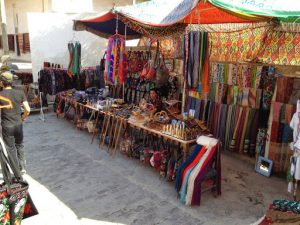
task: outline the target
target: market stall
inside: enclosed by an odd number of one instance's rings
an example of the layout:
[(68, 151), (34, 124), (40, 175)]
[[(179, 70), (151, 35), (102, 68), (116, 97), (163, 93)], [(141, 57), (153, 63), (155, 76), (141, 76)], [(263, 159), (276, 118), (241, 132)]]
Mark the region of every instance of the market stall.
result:
[[(114, 155), (120, 141), (120, 151), (128, 156), (137, 158), (146, 164), (152, 163), (153, 167), (160, 168), (154, 161), (159, 161), (162, 168), (160, 172), (167, 177), (170, 163), (173, 176), (171, 180), (179, 176), (178, 168), (191, 162), (198, 163), (193, 174), (201, 184), (206, 166), (212, 168), (212, 158), (219, 158), (219, 151), (214, 148), (217, 144), (209, 141), (204, 144), (197, 141), (197, 136), (205, 136), (209, 134), (216, 138), (225, 150), (259, 159), (259, 156), (274, 160), (274, 173), (287, 169), (289, 152), (280, 147), (281, 154), (266, 141), (266, 135), (271, 129), (269, 121), (273, 122), (276, 132), (288, 126), (278, 126), (278, 110), (283, 113), (281, 123), (286, 125), (294, 110), (292, 106), (276, 109), (275, 120), (270, 117), (274, 111), (272, 101), (280, 85), (277, 77), (285, 77), (278, 71), (278, 65), (286, 67), (299, 66), (299, 32), (297, 25), (290, 25), (290, 19), (283, 16), (279, 20), (272, 15), (244, 12), (240, 9), (224, 10), (212, 4), (216, 1), (173, 1), (153, 1), (133, 6), (118, 8), (98, 17), (74, 21), (74, 30), (86, 30), (109, 39), (106, 54), (100, 62), (107, 89), (92, 89), (80, 93), (76, 91), (61, 93), (57, 96), (57, 110), (59, 114), (63, 113), (73, 120), (77, 127), (86, 127), (92, 124), (93, 139), (99, 133), (99, 144), (108, 146), (109, 152)], [(199, 201), (191, 201), (191, 191), (180, 184), (176, 190), (182, 194), (182, 203), (198, 205)], [(126, 49), (125, 42), (129, 39), (143, 36), (151, 38), (140, 42), (140, 50)], [(162, 98), (165, 109), (162, 114), (158, 109), (158, 99), (151, 99), (150, 89), (158, 90)], [(220, 159), (214, 165), (215, 177), (219, 177)], [(164, 139), (172, 149), (180, 144), (182, 148), (171, 151), (163, 145)], [(287, 143), (288, 138), (278, 135), (275, 139), (281, 143)], [(148, 10), (159, 6), (170, 9), (160, 13), (156, 10)], [(187, 146), (196, 142), (198, 147), (193, 150)], [(97, 113), (86, 113), (86, 109), (91, 110)], [(202, 152), (198, 145), (206, 146)], [(163, 153), (168, 152), (168, 161)], [(154, 143), (149, 150), (149, 142)], [(168, 151), (157, 151), (163, 149)]]

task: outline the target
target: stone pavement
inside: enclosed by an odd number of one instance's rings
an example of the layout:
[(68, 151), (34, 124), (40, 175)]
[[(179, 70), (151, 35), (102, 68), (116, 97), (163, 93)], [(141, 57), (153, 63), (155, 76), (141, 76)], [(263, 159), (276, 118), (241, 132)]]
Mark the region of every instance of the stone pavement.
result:
[(25, 141), (25, 149), (28, 173), (26, 177), (30, 185), (30, 192), (40, 214), (34, 217), (24, 220), (22, 224), (29, 225), (69, 225), (131, 224), (152, 225), (156, 224), (185, 225), (191, 224), (216, 225), (243, 225), (253, 223), (262, 217), (272, 199), (287, 198), (286, 189), (287, 185), (284, 179), (274, 177), (266, 178), (254, 172), (252, 166), (230, 156), (222, 154), (222, 195), (216, 199), (208, 192), (203, 194), (200, 207), (191, 207), (183, 205), (178, 201), (173, 184), (159, 178), (157, 171), (141, 164), (137, 161), (118, 154), (113, 160), (105, 150), (99, 150), (97, 141), (90, 145), (91, 135), (86, 132), (76, 130), (72, 123), (63, 119), (57, 119), (53, 113), (46, 113), (44, 123), (39, 119), (39, 115), (31, 115), (24, 125)]

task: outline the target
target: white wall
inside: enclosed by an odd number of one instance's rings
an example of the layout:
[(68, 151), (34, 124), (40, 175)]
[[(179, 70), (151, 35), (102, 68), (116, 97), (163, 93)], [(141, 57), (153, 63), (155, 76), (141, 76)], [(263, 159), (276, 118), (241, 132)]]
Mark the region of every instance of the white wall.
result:
[[(18, 27), (19, 33), (28, 33), (28, 26), (27, 13), (38, 12), (42, 12), (44, 11), (43, 2), (42, 0), (6, 0), (5, 3), (6, 12), (7, 24), (7, 33), (10, 34), (14, 34), (15, 30), (15, 25), (19, 26)], [(17, 18), (18, 23), (16, 25), (14, 22), (14, 14), (17, 15), (18, 20)]]
[(88, 66), (94, 66), (98, 65), (107, 45), (107, 40), (85, 31), (75, 32), (72, 29), (74, 19), (78, 19), (88, 16), (86, 15), (71, 14), (55, 13), (28, 13), (28, 21), (30, 36), (31, 49), (32, 69), (34, 80), (37, 80), (38, 71), (43, 67), (43, 62), (47, 61), (60, 64), (67, 68), (69, 60), (69, 55), (67, 45), (73, 38), (73, 34), (75, 34), (75, 39), (81, 43), (81, 63), (83, 67)]

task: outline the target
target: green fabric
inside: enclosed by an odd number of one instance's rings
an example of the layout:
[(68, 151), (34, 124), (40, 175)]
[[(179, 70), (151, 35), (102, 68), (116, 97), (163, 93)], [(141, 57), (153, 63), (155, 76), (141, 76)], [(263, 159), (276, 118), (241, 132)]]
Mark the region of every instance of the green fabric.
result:
[(232, 11), (238, 13), (242, 13), (246, 14), (255, 15), (275, 17), (286, 18), (296, 16), (294, 17), (299, 17), (300, 13), (300, 2), (293, 0), (278, 1), (270, 0), (209, 0), (209, 2), (218, 7)]
[(281, 22), (292, 23), (300, 23), (300, 21), (299, 16), (289, 16), (291, 17), (283, 18), (278, 18)]
[(251, 71), (251, 87), (254, 88), (255, 87), (256, 75), (257, 71), (257, 67), (256, 66), (252, 66)]
[(224, 64), (224, 83), (227, 84), (228, 84), (229, 70), (229, 64), (225, 63), (227, 64)]
[(80, 71), (80, 65), (81, 51), (81, 47), (80, 43), (76, 42), (73, 46), (72, 44), (73, 52), (73, 58), (72, 71), (74, 75), (78, 75)]
[(233, 88), (234, 96), (234, 103), (232, 104), (236, 105), (238, 100), (239, 91), (239, 87), (238, 86), (234, 86)]

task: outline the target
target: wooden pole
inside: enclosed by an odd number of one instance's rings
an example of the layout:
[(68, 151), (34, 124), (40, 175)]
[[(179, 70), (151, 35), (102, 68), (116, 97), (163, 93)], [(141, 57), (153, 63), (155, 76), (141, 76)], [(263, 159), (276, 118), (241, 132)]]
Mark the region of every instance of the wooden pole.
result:
[(183, 89), (182, 100), (182, 104), (181, 113), (184, 113), (185, 109), (185, 105), (186, 93), (186, 87), (187, 85), (185, 79), (184, 81)]
[(4, 55), (9, 55), (9, 51), (8, 38), (7, 32), (6, 17), (5, 1), (4, 0), (0, 0), (0, 15), (1, 23), (2, 39), (2, 43)]

